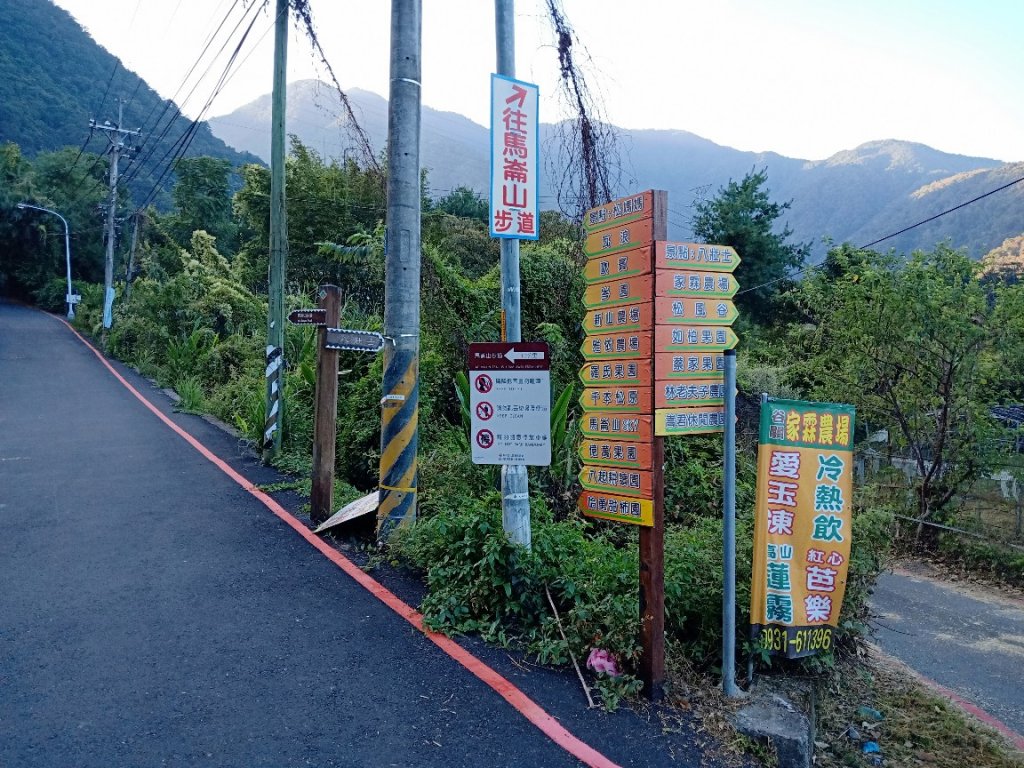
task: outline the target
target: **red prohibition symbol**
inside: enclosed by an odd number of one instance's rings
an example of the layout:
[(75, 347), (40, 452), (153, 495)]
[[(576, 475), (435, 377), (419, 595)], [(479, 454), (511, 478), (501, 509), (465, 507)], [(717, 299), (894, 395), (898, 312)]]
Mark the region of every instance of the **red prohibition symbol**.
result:
[(485, 394), (491, 391), (493, 384), (491, 377), (486, 374), (479, 374), (475, 381), (475, 386), (478, 391)]
[(476, 441), (480, 447), (486, 449), (491, 447), (494, 442), (494, 435), (490, 430), (484, 429), (478, 432), (476, 436)]
[(476, 415), (482, 420), (489, 420), (494, 414), (494, 407), (488, 402), (484, 401), (477, 404), (476, 407)]

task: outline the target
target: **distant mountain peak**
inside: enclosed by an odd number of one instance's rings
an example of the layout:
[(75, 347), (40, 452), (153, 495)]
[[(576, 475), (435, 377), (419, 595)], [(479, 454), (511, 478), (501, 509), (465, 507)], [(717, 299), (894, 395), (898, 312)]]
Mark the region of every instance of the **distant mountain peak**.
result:
[[(870, 141), (815, 163), (770, 152), (746, 152), (718, 144), (688, 130), (616, 129), (618, 152), (607, 159), (625, 178), (637, 180), (612, 191), (620, 195), (644, 188), (666, 189), (670, 194), (669, 237), (688, 240), (692, 205), (755, 168), (767, 167), (770, 195), (777, 201), (793, 200), (785, 218), (797, 241), (814, 242), (814, 259), (824, 256), (823, 236), (838, 242), (869, 242), (1007, 182), (1008, 167), (995, 160), (948, 154), (916, 142), (892, 139)], [(432, 194), (441, 195), (460, 186), (487, 194), (490, 170), (488, 129), (457, 113), (440, 111), (424, 105), (421, 118), (421, 159)], [(945, 238), (979, 256), (1020, 231), (1024, 208), (1013, 191), (1006, 194), (914, 230), (886, 244), (903, 251), (931, 247)], [(288, 129), (325, 158), (340, 158), (351, 144), (333, 87), (310, 80), (291, 83), (288, 99)], [(255, 107), (261, 100), (210, 122), (215, 133), (230, 144), (264, 156), (269, 152), (269, 112)], [(555, 207), (560, 196), (573, 193), (562, 188), (566, 172), (559, 164), (560, 133), (572, 128), (564, 125), (541, 125), (540, 195), (542, 208)], [(375, 148), (387, 145), (387, 100), (377, 93), (354, 87), (345, 90), (354, 111)]]
[(895, 139), (867, 141), (853, 149), (840, 151), (818, 164), (827, 166), (860, 165), (878, 166), (887, 171), (900, 171), (949, 175), (975, 170), (980, 166), (991, 167), (1001, 164), (996, 160), (988, 158), (969, 157), (945, 153), (921, 143)]

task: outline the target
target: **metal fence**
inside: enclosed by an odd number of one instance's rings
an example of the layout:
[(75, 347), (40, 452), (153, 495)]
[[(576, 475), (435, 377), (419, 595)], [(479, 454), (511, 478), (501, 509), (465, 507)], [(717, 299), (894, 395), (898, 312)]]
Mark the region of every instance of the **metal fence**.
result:
[(915, 487), (921, 473), (917, 462), (910, 457), (894, 455), (873, 449), (858, 450), (855, 460), (855, 476), (860, 484), (869, 482), (888, 494), (893, 501), (905, 500), (905, 513), (897, 516), (914, 524), (919, 523), (969, 538), (978, 539), (1019, 551), (1024, 551), (1024, 460), (1015, 463), (1011, 461), (995, 465), (988, 476), (981, 478), (951, 501), (942, 523), (918, 520)]

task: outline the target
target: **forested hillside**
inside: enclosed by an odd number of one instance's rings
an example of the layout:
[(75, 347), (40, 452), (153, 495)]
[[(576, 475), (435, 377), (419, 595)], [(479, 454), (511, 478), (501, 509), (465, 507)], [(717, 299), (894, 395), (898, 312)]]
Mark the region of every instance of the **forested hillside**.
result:
[[(994, 188), (1021, 173), (1021, 167), (991, 159), (950, 154), (910, 141), (886, 140), (870, 142), (817, 161), (786, 157), (773, 152), (746, 152), (723, 146), (687, 130), (619, 130), (616, 156), (608, 159), (619, 172), (620, 193), (650, 187), (669, 190), (671, 202), (670, 235), (683, 240), (692, 236), (692, 206), (753, 169), (766, 169), (773, 198), (794, 201), (785, 218), (798, 240), (812, 243), (812, 261), (819, 261), (827, 249), (822, 238), (864, 245)], [(458, 114), (423, 107), (421, 157), (433, 195), (440, 197), (463, 185), (485, 195), (489, 175), (488, 129)], [(1019, 188), (885, 242), (883, 247), (908, 252), (949, 239), (954, 247), (966, 247), (973, 258), (979, 258), (1007, 238), (1024, 232), (1024, 189)], [(324, 85), (310, 79), (289, 84), (287, 129), (322, 156), (341, 158), (353, 144), (336, 95)], [(211, 129), (228, 144), (266, 158), (269, 150), (270, 98), (268, 94), (230, 113), (210, 120)], [(387, 125), (387, 101), (379, 95), (353, 88), (347, 93), (375, 149), (384, 148)], [(542, 165), (542, 207), (555, 208), (563, 169), (554, 165), (561, 127), (542, 123), (541, 143), (547, 158)]]
[(0, 138), (0, 142), (15, 142), (26, 157), (70, 146), (99, 154), (105, 151), (108, 143), (102, 132), (89, 133), (89, 120), (117, 122), (118, 99), (125, 99), (123, 127), (143, 130), (138, 152), (124, 162), (122, 170), (136, 205), (143, 202), (159, 181), (161, 191), (153, 200), (164, 208), (169, 202), (170, 172), (165, 173), (177, 148), (187, 145), (186, 156), (209, 156), (226, 159), (234, 166), (259, 161), (253, 155), (233, 150), (213, 136), (205, 122), (197, 126), (191, 139), (186, 136), (192, 121), (179, 115), (175, 105), (165, 100), (90, 37), (67, 12), (46, 0), (0, 0)]

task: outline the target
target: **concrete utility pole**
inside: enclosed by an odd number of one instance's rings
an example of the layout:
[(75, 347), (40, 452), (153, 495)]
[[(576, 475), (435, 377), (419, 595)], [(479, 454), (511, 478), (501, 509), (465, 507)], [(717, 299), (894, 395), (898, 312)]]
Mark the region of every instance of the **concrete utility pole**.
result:
[(269, 242), (270, 247), (268, 313), (266, 356), (266, 387), (263, 455), (266, 462), (276, 457), (281, 450), (283, 412), (284, 338), (284, 281), (286, 270), (287, 244), (285, 180), (285, 127), (287, 39), (289, 12), (289, 0), (276, 0), (275, 42), (272, 101), (271, 180)]
[(106, 122), (101, 125), (90, 119), (90, 128), (104, 132), (110, 144), (111, 159), (109, 181), (110, 188), (106, 226), (106, 234), (107, 238), (104, 277), (104, 296), (103, 329), (109, 329), (112, 324), (112, 307), (114, 299), (113, 274), (113, 266), (116, 241), (115, 223), (116, 219), (118, 168), (120, 154), (126, 147), (126, 138), (139, 135), (139, 131), (126, 130), (121, 127), (123, 119), (123, 100), (118, 103), (118, 120), (115, 127)]
[(421, 0), (392, 0), (388, 151), (387, 209), (385, 258), (386, 278), (384, 323), (387, 342), (384, 349), (383, 396), (378, 519), (378, 538), (384, 541), (395, 527), (413, 522), (416, 518), (418, 478), (417, 452), (418, 433), (421, 237), (420, 159), (419, 154), (421, 106)]
[[(531, 533), (528, 476), (525, 465), (502, 465), (502, 493), (503, 527), (510, 541), (531, 549)], [(518, 239), (502, 238), (501, 243), (501, 274), (504, 341), (514, 342), (521, 341), (520, 243)], [(514, 0), (495, 0), (496, 37), (497, 49), (497, 74), (515, 78)]]

